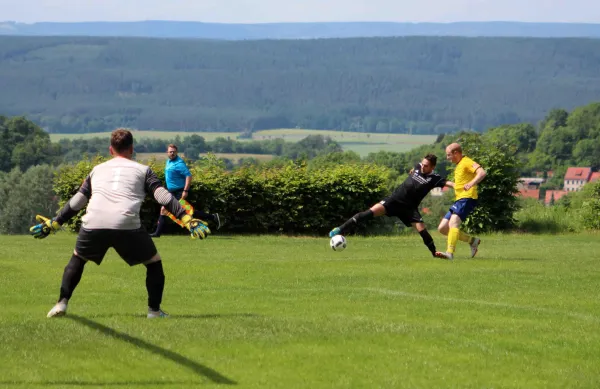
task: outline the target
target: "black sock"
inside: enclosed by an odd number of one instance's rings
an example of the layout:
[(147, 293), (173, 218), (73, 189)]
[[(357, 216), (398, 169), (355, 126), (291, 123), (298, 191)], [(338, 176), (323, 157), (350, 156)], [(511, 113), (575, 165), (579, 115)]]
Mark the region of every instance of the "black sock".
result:
[(146, 286), (148, 294), (148, 305), (151, 310), (155, 311), (159, 311), (162, 300), (163, 293), (165, 281), (165, 277), (161, 261), (159, 261), (144, 265), (147, 267)]
[(164, 215), (160, 215), (158, 220), (156, 229), (153, 234), (154, 235), (160, 236), (164, 230), (166, 223), (167, 217)]
[(347, 229), (351, 226), (353, 226), (365, 220), (368, 220), (374, 217), (374, 213), (370, 209), (356, 214), (351, 218), (346, 221), (343, 225), (339, 227), (342, 234), (346, 232)]
[(422, 238), (424, 243), (431, 252), (431, 253), (435, 255), (436, 249), (433, 239), (429, 233), (426, 229), (423, 230), (418, 233), (420, 234)]
[(64, 270), (60, 291), (59, 302), (63, 299), (70, 299), (75, 289), (79, 282), (80, 282), (86, 261), (73, 254), (73, 255)]
[(205, 221), (209, 221), (216, 222), (216, 218), (215, 218), (214, 214), (210, 214), (205, 212), (201, 210), (194, 210), (194, 217), (198, 218)]

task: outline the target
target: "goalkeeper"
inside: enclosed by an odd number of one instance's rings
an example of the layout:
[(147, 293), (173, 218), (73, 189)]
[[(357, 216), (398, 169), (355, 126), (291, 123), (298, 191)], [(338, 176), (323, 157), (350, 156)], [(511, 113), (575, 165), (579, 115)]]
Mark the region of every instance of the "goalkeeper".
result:
[(178, 202), (161, 184), (154, 172), (148, 167), (132, 160), (133, 150), (133, 137), (130, 131), (118, 129), (112, 132), (109, 150), (113, 158), (95, 167), (83, 182), (78, 192), (67, 202), (53, 220), (37, 215), (40, 224), (31, 227), (30, 232), (36, 238), (44, 238), (58, 229), (87, 205), (73, 254), (64, 270), (58, 301), (46, 316), (50, 317), (63, 316), (67, 311), (67, 305), (82, 276), (85, 265), (89, 261), (100, 265), (108, 249), (112, 247), (129, 266), (144, 264), (146, 268), (146, 286), (148, 294), (148, 318), (163, 317), (167, 316), (161, 309), (161, 305), (165, 279), (161, 258), (151, 238), (141, 224), (140, 217), (140, 209), (147, 193), (181, 221), (190, 231), (192, 238), (204, 239), (210, 232), (205, 223), (188, 215)]

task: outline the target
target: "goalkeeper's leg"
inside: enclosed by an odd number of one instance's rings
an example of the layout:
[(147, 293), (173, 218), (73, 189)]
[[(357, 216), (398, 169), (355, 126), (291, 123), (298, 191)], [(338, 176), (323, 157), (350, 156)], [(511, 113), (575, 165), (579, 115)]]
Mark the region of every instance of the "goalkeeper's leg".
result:
[(62, 316), (66, 314), (68, 302), (81, 279), (86, 261), (75, 254), (74, 253), (64, 270), (60, 291), (59, 299), (55, 306), (50, 311), (47, 316), (50, 317)]
[(150, 318), (164, 316), (164, 312), (162, 312), (160, 307), (162, 300), (165, 282), (165, 277), (162, 264), (159, 256), (157, 261), (145, 264), (147, 270), (146, 275), (146, 286), (148, 294), (148, 317)]

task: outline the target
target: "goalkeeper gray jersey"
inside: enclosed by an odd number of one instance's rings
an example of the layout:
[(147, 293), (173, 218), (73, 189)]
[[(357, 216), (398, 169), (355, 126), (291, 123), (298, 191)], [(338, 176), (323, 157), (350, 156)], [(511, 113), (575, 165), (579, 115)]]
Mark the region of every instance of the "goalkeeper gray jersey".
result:
[(80, 191), (88, 194), (89, 201), (87, 205), (86, 213), (82, 218), (82, 227), (88, 229), (107, 229), (128, 230), (140, 228), (141, 224), (140, 217), (140, 209), (147, 193), (153, 195), (155, 188), (160, 186), (159, 180), (149, 167), (129, 159), (116, 157), (95, 167), (84, 182)]

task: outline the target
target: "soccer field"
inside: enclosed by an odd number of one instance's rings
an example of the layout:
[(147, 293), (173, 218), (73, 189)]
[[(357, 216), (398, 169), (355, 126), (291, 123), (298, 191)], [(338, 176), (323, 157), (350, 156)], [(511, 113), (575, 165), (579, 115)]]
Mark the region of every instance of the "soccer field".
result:
[[(65, 318), (46, 319), (45, 315), (57, 298), (61, 276), (74, 244), (76, 236), (63, 232), (38, 242), (27, 236), (0, 236), (0, 304), (0, 388), (32, 388), (46, 386), (54, 388), (185, 388), (234, 386), (243, 388), (600, 388), (600, 234), (559, 235), (485, 235), (477, 259), (467, 259), (468, 247), (460, 242), (454, 262), (431, 258), (419, 236), (360, 238), (350, 236), (348, 249), (338, 254), (329, 248), (328, 239), (275, 237), (211, 236), (206, 242), (166, 236), (156, 240), (164, 261), (166, 285), (163, 307), (172, 316), (166, 319), (146, 320), (145, 268), (130, 268), (111, 251), (101, 266), (88, 264)], [(442, 236), (434, 235), (439, 249), (445, 246)]]

